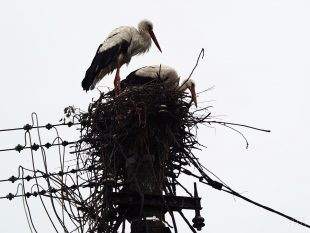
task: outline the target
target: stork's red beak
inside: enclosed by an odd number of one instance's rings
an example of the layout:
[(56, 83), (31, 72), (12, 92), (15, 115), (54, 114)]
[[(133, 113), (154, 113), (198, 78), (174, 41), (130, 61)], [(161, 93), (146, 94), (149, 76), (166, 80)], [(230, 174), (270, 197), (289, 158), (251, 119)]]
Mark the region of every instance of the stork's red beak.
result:
[(191, 85), (189, 88), (189, 89), (191, 93), (193, 103), (194, 102), (196, 108), (197, 106), (197, 98), (195, 89), (195, 85)]
[(151, 30), (150, 29), (149, 33), (153, 41), (159, 50), (161, 52), (162, 52), (159, 44), (153, 31)]

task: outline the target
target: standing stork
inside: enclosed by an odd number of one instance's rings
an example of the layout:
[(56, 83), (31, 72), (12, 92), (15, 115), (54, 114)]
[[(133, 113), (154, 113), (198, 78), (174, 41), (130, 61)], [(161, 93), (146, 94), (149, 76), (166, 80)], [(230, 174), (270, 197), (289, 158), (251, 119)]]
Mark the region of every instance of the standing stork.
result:
[(116, 69), (116, 73), (114, 83), (116, 94), (120, 93), (120, 69), (123, 64), (128, 64), (133, 56), (144, 53), (148, 51), (151, 45), (151, 38), (161, 53), (160, 46), (153, 31), (153, 25), (150, 21), (146, 20), (142, 20), (138, 25), (138, 29), (128, 26), (124, 26), (114, 29), (105, 40), (98, 48), (95, 56), (90, 66), (87, 70), (84, 78), (82, 82), (82, 86), (85, 91), (92, 90), (99, 81), (106, 75), (112, 72)]
[(168, 87), (176, 88), (178, 90), (182, 92), (188, 89), (191, 91), (192, 100), (197, 108), (197, 98), (195, 88), (195, 82), (191, 79), (185, 79), (179, 86), (180, 78), (174, 68), (168, 66), (162, 65), (155, 65), (153, 66), (146, 66), (138, 69), (130, 73), (121, 83), (121, 87), (136, 86), (143, 85), (152, 81), (157, 78), (159, 78), (164, 81), (164, 85)]

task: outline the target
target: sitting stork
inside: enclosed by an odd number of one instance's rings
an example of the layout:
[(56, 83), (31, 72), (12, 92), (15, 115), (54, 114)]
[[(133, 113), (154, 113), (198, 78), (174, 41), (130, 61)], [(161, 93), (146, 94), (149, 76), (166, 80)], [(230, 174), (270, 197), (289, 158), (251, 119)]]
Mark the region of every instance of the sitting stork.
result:
[(197, 108), (197, 100), (194, 81), (191, 79), (185, 79), (180, 86), (179, 84), (180, 78), (177, 73), (174, 69), (168, 66), (162, 65), (156, 65), (152, 66), (146, 66), (136, 70), (130, 73), (125, 79), (121, 81), (121, 86), (122, 88), (130, 86), (136, 86), (143, 85), (152, 81), (157, 78), (159, 78), (164, 81), (164, 85), (175, 88), (180, 91), (184, 91), (188, 89), (191, 91), (192, 100)]
[(92, 90), (99, 81), (106, 75), (112, 72), (116, 69), (116, 73), (114, 83), (116, 94), (119, 94), (120, 90), (120, 69), (123, 64), (128, 64), (133, 56), (144, 53), (148, 51), (151, 45), (151, 38), (157, 47), (161, 52), (160, 46), (153, 31), (153, 26), (151, 22), (147, 20), (142, 20), (138, 25), (138, 31), (136, 28), (128, 26), (123, 26), (113, 30), (105, 40), (98, 48), (95, 56), (90, 66), (87, 70), (84, 78), (82, 82), (82, 86), (85, 91)]

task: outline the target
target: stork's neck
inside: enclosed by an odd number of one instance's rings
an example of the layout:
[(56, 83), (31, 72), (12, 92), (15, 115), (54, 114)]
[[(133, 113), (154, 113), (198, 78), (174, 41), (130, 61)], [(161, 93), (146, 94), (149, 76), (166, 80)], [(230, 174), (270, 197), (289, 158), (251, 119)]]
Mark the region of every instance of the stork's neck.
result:
[(143, 51), (140, 52), (144, 52), (148, 51), (151, 45), (151, 38), (149, 34), (149, 33), (146, 32), (142, 30), (137, 31), (139, 32), (139, 36), (138, 41), (139, 39), (139, 45)]
[(142, 30), (140, 30), (134, 29), (132, 32), (132, 36), (130, 46), (128, 50), (130, 57), (147, 52), (149, 49), (151, 45), (151, 38), (149, 34)]

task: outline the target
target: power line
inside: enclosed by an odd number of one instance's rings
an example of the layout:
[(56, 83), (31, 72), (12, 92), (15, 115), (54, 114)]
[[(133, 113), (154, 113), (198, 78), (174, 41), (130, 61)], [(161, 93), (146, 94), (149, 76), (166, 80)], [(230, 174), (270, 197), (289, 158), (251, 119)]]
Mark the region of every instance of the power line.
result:
[[(288, 215), (276, 210), (272, 208), (262, 204), (242, 195), (229, 187), (226, 185), (220, 182), (213, 180), (208, 176), (204, 175), (204, 174), (200, 176), (193, 173), (188, 170), (181, 171), (188, 175), (190, 175), (196, 178), (198, 178), (201, 183), (208, 185), (218, 190), (223, 191), (232, 195), (240, 198), (254, 205), (262, 208), (270, 212), (274, 213), (283, 217), (289, 220), (305, 227), (310, 228), (310, 225), (296, 219)], [(222, 189), (225, 188), (227, 189)]]
[(50, 143), (48, 142), (42, 145), (37, 145), (39, 144), (34, 143), (30, 146), (23, 145), (19, 144), (13, 148), (10, 148), (0, 149), (0, 152), (11, 151), (16, 151), (20, 153), (22, 150), (26, 149), (30, 149), (36, 151), (40, 148), (44, 148), (49, 149), (50, 147), (57, 146), (64, 146), (64, 147), (71, 144), (75, 144), (81, 141), (81, 140), (69, 142), (65, 140), (64, 140), (60, 143)]
[(307, 224), (292, 217), (274, 209), (259, 203), (248, 198), (233, 190), (223, 190), (223, 191), (231, 194), (244, 200), (248, 202), (264, 209), (270, 212), (274, 213), (283, 217), (287, 219), (305, 227), (310, 228), (310, 225)]
[(21, 130), (30, 131), (32, 129), (36, 129), (45, 128), (49, 130), (53, 128), (54, 127), (62, 126), (66, 126), (70, 127), (75, 125), (79, 125), (82, 123), (76, 123), (69, 121), (71, 122), (65, 123), (53, 124), (49, 123), (45, 125), (37, 126), (32, 125), (28, 124), (24, 125), (23, 127), (11, 128), (4, 129), (0, 129), (0, 132), (4, 132), (13, 131)]
[(57, 172), (50, 173), (46, 173), (42, 171), (38, 170), (34, 171), (35, 174), (38, 173), (42, 174), (40, 175), (34, 175), (32, 176), (28, 175), (24, 177), (20, 177), (20, 172), (17, 177), (13, 175), (6, 179), (4, 179), (0, 180), (0, 184), (2, 182), (8, 182), (15, 183), (16, 181), (23, 180), (29, 181), (33, 179), (42, 178), (47, 178), (57, 176), (63, 176), (67, 174), (74, 174), (80, 172), (87, 171), (91, 171), (95, 169), (94, 165), (92, 165), (85, 168), (77, 169), (72, 169), (68, 171), (64, 172), (65, 171), (60, 170)]
[(81, 188), (91, 188), (95, 187), (98, 183), (94, 182), (90, 182), (87, 184), (82, 184), (78, 185), (74, 184), (73, 185), (60, 188), (51, 187), (48, 189), (41, 189), (40, 191), (28, 192), (24, 193), (26, 194), (17, 194), (9, 193), (5, 196), (0, 196), (0, 199), (7, 199), (11, 201), (12, 200), (15, 198), (24, 197), (28, 198), (32, 197), (36, 197), (40, 195), (52, 194), (63, 191), (73, 190)]

